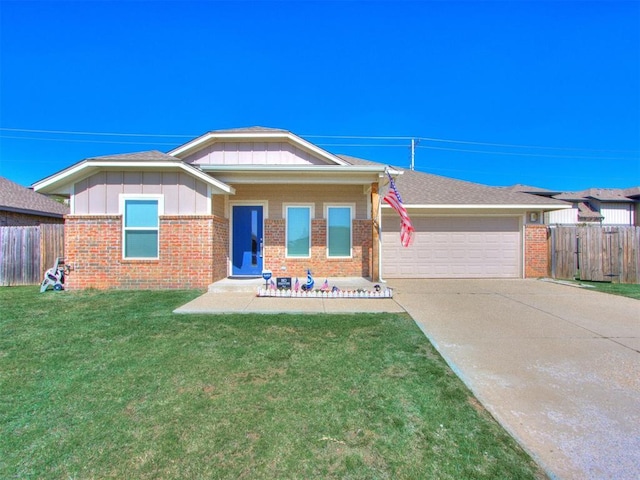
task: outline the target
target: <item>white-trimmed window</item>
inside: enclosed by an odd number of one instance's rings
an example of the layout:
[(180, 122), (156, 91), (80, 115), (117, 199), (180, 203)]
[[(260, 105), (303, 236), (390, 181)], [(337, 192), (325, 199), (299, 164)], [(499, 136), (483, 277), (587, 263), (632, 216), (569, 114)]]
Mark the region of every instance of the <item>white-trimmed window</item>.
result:
[(123, 216), (123, 259), (159, 259), (159, 216), (163, 214), (164, 204), (163, 197), (158, 195), (144, 195), (128, 196), (122, 195), (121, 200), (121, 212)]
[(286, 226), (286, 257), (303, 258), (309, 258), (311, 255), (311, 220), (313, 216), (313, 205), (284, 205)]
[(325, 216), (327, 223), (327, 257), (334, 258), (347, 258), (352, 256), (352, 232), (353, 206), (349, 205), (325, 205)]

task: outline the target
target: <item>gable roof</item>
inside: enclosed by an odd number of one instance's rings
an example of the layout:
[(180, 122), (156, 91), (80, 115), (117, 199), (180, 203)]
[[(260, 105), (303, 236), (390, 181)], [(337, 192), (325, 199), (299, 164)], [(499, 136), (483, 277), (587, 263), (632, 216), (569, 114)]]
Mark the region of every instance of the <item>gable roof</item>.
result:
[[(635, 201), (629, 197), (633, 197), (634, 188), (627, 189), (605, 188), (591, 188), (574, 192), (564, 192), (558, 195), (554, 196), (554, 198), (570, 201), (585, 201), (592, 199), (604, 202), (619, 202), (630, 203)], [(639, 190), (640, 188), (634, 187)]]
[[(407, 207), (428, 206), (467, 206), (471, 207), (488, 206), (521, 206), (563, 208), (571, 207), (566, 203), (561, 201), (521, 192), (505, 190), (504, 188), (488, 186), (413, 170), (405, 170), (402, 174), (397, 176), (394, 180), (404, 203)], [(370, 164), (374, 162), (347, 156), (340, 157), (352, 164)]]
[(597, 211), (587, 202), (579, 202), (577, 206), (578, 210), (578, 219), (590, 220), (594, 220), (601, 221), (604, 217)]
[(88, 158), (87, 160), (102, 161), (140, 161), (144, 162), (165, 161), (175, 162), (179, 160), (172, 156), (156, 150), (149, 151), (146, 151), (130, 153), (101, 156)]
[(183, 159), (216, 142), (234, 142), (251, 140), (258, 142), (278, 141), (288, 143), (309, 153), (329, 165), (349, 165), (339, 157), (307, 141), (287, 130), (269, 128), (256, 126), (252, 127), (210, 131), (168, 152), (172, 156)]
[(44, 195), (35, 192), (1, 176), (0, 178), (0, 210), (22, 213), (60, 218), (69, 213), (69, 207), (49, 198)]
[(561, 193), (563, 192), (557, 191), (553, 191), (546, 189), (538, 187), (525, 185), (521, 184), (517, 184), (509, 187), (504, 187), (505, 189), (517, 192), (530, 193), (538, 195), (550, 197)]
[(234, 189), (228, 185), (210, 176), (198, 169), (172, 156), (155, 150), (123, 154), (111, 155), (89, 158), (83, 160), (65, 169), (34, 184), (34, 190), (49, 193), (58, 193), (69, 188), (72, 183), (85, 178), (104, 169), (155, 169), (164, 170), (168, 169), (181, 171), (206, 183), (217, 193), (235, 193)]

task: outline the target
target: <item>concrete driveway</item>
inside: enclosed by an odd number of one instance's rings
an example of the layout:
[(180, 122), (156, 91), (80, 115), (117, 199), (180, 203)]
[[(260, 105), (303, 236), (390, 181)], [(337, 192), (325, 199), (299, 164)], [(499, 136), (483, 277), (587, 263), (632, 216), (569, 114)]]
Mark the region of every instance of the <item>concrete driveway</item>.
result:
[(394, 289), (394, 299), (406, 309), (445, 359), (491, 413), (523, 446), (554, 479), (640, 479), (640, 301), (538, 280), (394, 280), (388, 282)]

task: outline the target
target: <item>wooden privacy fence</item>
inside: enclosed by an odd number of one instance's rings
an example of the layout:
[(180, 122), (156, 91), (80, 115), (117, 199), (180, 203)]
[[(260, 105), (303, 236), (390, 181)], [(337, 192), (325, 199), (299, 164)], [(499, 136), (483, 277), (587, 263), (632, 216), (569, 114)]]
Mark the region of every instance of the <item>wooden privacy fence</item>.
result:
[(45, 271), (53, 266), (57, 257), (64, 257), (64, 224), (42, 224), (38, 226), (12, 226), (0, 227), (0, 286), (25, 285), (35, 285), (41, 283)]
[(640, 283), (640, 227), (625, 226), (615, 227), (585, 226), (559, 226), (550, 228), (550, 239), (551, 273), (553, 278), (611, 282), (618, 283)]

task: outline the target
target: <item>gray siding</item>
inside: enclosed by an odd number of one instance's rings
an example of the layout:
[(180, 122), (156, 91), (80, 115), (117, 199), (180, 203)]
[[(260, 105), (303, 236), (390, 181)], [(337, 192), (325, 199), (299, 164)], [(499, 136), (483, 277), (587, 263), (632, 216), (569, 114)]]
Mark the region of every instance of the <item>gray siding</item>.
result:
[(74, 214), (83, 215), (119, 214), (119, 194), (163, 194), (165, 198), (165, 215), (182, 215), (207, 214), (210, 200), (207, 195), (207, 184), (183, 173), (167, 172), (101, 172), (74, 184)]

